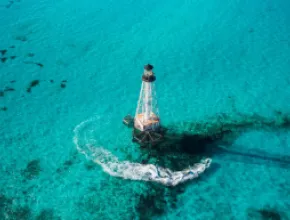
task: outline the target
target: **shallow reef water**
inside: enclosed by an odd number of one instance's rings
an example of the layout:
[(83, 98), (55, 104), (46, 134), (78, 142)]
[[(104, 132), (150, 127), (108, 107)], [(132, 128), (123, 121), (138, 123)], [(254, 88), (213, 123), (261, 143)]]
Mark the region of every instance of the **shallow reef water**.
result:
[[(270, 119), (257, 115), (243, 115), (238, 113), (236, 117), (223, 115), (222, 120), (220, 116), (210, 118), (204, 122), (190, 122), (164, 125), (165, 136), (162, 142), (153, 146), (142, 147), (135, 143), (131, 142), (131, 129), (124, 126), (118, 128), (124, 136), (127, 143), (135, 148), (125, 148), (124, 159), (142, 164), (153, 164), (176, 171), (184, 169), (198, 162), (203, 158), (213, 158), (213, 162), (208, 170), (198, 178), (181, 184), (174, 187), (170, 187), (150, 182), (124, 180), (106, 175), (103, 184), (94, 186), (88, 183), (89, 187), (84, 193), (85, 197), (74, 203), (78, 208), (77, 212), (84, 219), (89, 216), (94, 219), (101, 218), (110, 218), (111, 214), (99, 210), (106, 210), (108, 204), (119, 208), (118, 200), (112, 199), (108, 202), (102, 203), (98, 195), (99, 190), (111, 192), (112, 183), (117, 188), (115, 192), (126, 195), (127, 188), (132, 188), (130, 201), (126, 200), (120, 203), (127, 206), (122, 212), (127, 218), (149, 219), (163, 217), (171, 210), (179, 210), (181, 206), (180, 200), (192, 186), (201, 186), (208, 182), (223, 169), (223, 164), (217, 158), (227, 155), (240, 161), (245, 164), (271, 164), (282, 169), (289, 169), (290, 159), (288, 155), (282, 156), (261, 150), (251, 151), (237, 147), (233, 144), (240, 136), (247, 132), (256, 131), (276, 132), (280, 130), (286, 133), (289, 129), (289, 116), (280, 112)], [(1, 195), (1, 215), (14, 219), (29, 219), (33, 218), (40, 219), (63, 219), (53, 211), (54, 207), (44, 209), (37, 212), (29, 207), (32, 198), (30, 194), (34, 191), (30, 186), (19, 198), (8, 197), (5, 193)], [(84, 163), (84, 169), (88, 172), (99, 172), (98, 165), (92, 161), (85, 158), (80, 154), (73, 152), (69, 158), (55, 171), (60, 175), (67, 175), (75, 165)], [(287, 219), (288, 212), (265, 207), (257, 208), (249, 207), (245, 212), (249, 219), (283, 219)], [(40, 159), (35, 159), (27, 163), (26, 167), (19, 172), (26, 184), (41, 177), (42, 167)], [(97, 124), (106, 117), (98, 117), (98, 120), (91, 120), (92, 124), (84, 127), (83, 133), (90, 133), (82, 143), (89, 140), (90, 144), (97, 143), (99, 130), (104, 128)], [(26, 198), (24, 203), (17, 205), (14, 201), (21, 201), (21, 197)], [(139, 149), (136, 157), (132, 158), (129, 154)], [(174, 215), (178, 218), (182, 216), (181, 210)], [(106, 139), (101, 143), (107, 143)], [(77, 185), (82, 185), (79, 181)], [(102, 199), (107, 198), (103, 195)]]
[[(246, 164), (259, 164), (270, 163), (275, 166), (285, 169), (289, 169), (290, 163), (290, 157), (272, 154), (265, 151), (250, 151), (243, 149), (235, 149), (234, 143), (237, 138), (244, 133), (252, 131), (259, 131), (276, 132), (280, 130), (285, 132), (289, 130), (289, 116), (280, 112), (275, 112), (274, 117), (270, 119), (255, 114), (253, 115), (237, 114), (236, 117), (223, 114), (221, 119), (220, 115), (210, 118), (204, 122), (192, 122), (180, 123), (164, 126), (165, 134), (163, 139), (159, 144), (140, 146), (137, 144), (133, 145), (140, 148), (140, 154), (134, 161), (144, 165), (149, 164), (154, 164), (158, 166), (165, 167), (176, 171), (184, 169), (198, 163), (203, 158), (216, 158), (222, 155), (239, 156), (239, 160)], [(173, 209), (177, 207), (178, 196), (184, 192), (191, 181), (173, 187), (164, 186), (154, 183), (145, 183), (148, 190), (138, 195), (139, 201), (135, 206), (135, 211), (141, 219), (149, 219), (153, 216), (162, 216), (169, 207)], [(197, 179), (193, 180), (192, 184), (197, 184), (199, 180), (204, 181), (216, 172), (220, 171), (221, 165), (213, 160), (208, 170)], [(280, 215), (262, 210), (255, 211), (260, 214), (261, 218), (266, 219), (279, 216)], [(87, 135), (90, 144), (94, 135)], [(94, 155), (94, 149), (93, 147), (88, 150)], [(249, 217), (254, 216), (255, 210), (249, 214)], [(123, 128), (128, 129), (127, 133), (131, 134), (131, 128)], [(91, 129), (85, 128), (89, 131)], [(128, 140), (130, 140), (130, 134)]]
[[(0, 6), (0, 220), (56, 219), (63, 220), (109, 219), (120, 220), (134, 219), (243, 220), (290, 219), (290, 190), (289, 186), (290, 150), (290, 83), (289, 76), (290, 32), (289, 17), (290, 1), (285, 0), (221, 1), (174, 0), (106, 1), (44, 1), (2, 0)], [(143, 67), (149, 63), (153, 65), (156, 78), (156, 99), (165, 136), (162, 142), (154, 146), (142, 147), (132, 141), (132, 128), (128, 128), (121, 123), (124, 116), (135, 112), (140, 90)], [(161, 177), (182, 176), (178, 172), (192, 169), (205, 158), (211, 158), (211, 165), (196, 177), (172, 186), (153, 181), (149, 178), (160, 166), (169, 172)], [(118, 169), (125, 169), (135, 167), (141, 168), (142, 172), (137, 173), (118, 173)], [(150, 168), (151, 174), (144, 171), (144, 167)]]

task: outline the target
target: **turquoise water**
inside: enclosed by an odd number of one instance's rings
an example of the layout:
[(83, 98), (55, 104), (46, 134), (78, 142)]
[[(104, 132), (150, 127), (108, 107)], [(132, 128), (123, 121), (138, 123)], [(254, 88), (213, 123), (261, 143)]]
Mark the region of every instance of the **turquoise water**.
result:
[[(0, 219), (211, 219), (290, 219), (290, 137), (290, 74), (290, 2), (286, 0), (222, 1), (181, 1), (96, 1), (86, 2), (70, 1), (0, 0), (0, 146), (1, 176)], [(157, 95), (162, 125), (173, 129), (179, 133), (186, 132), (188, 136), (180, 136), (180, 145), (191, 153), (185, 152), (186, 158), (176, 153), (174, 168), (191, 164), (196, 155), (212, 158), (212, 166), (199, 178), (173, 188), (150, 182), (127, 180), (109, 175), (100, 166), (78, 151), (74, 140), (86, 141), (85, 136), (89, 133), (95, 147), (102, 147), (110, 151), (121, 160), (140, 162), (146, 154), (130, 140), (131, 131), (122, 124), (123, 117), (128, 114), (134, 114), (140, 89), (143, 66), (149, 62), (155, 66)], [(213, 135), (221, 131), (222, 135), (206, 144), (202, 141), (196, 141), (194, 134)], [(163, 165), (172, 159), (172, 151), (167, 154), (158, 150), (155, 156), (165, 159)], [(81, 123), (88, 123), (76, 133)]]

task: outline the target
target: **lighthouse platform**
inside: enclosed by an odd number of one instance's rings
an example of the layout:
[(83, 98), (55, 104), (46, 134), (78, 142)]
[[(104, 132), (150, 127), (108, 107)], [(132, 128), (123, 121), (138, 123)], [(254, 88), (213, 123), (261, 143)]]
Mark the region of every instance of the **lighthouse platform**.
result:
[(138, 142), (141, 146), (148, 145), (154, 145), (158, 143), (163, 140), (163, 133), (161, 129), (157, 131), (155, 130), (154, 132), (153, 130), (141, 131), (137, 129), (133, 129), (133, 137), (132, 141), (134, 142)]

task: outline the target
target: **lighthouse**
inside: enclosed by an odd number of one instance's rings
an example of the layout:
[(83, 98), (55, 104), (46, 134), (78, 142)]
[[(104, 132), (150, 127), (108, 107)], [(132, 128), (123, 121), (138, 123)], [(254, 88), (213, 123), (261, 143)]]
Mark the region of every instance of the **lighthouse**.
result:
[(150, 63), (144, 66), (144, 72), (143, 70), (141, 89), (138, 101), (136, 112), (134, 118), (133, 127), (134, 125), (133, 132), (133, 141), (137, 141), (141, 144), (154, 144), (160, 141), (163, 137), (161, 128), (160, 123), (159, 110), (158, 110), (155, 86), (156, 77), (153, 71), (153, 67)]

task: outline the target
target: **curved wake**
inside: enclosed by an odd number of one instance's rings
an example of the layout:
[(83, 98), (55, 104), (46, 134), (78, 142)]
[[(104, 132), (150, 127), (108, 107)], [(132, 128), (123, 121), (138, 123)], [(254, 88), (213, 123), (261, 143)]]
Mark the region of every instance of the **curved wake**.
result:
[(94, 124), (99, 118), (88, 120), (81, 123), (74, 129), (74, 142), (79, 152), (85, 154), (87, 158), (98, 164), (102, 167), (103, 171), (107, 173), (112, 176), (119, 177), (125, 179), (135, 180), (150, 181), (160, 183), (169, 186), (175, 186), (186, 181), (196, 178), (202, 173), (209, 167), (211, 163), (211, 159), (205, 159), (200, 162), (195, 164), (191, 167), (180, 171), (173, 171), (167, 168), (160, 167), (156, 165), (152, 164), (144, 164), (136, 163), (128, 161), (121, 161), (109, 151), (97, 145), (97, 141), (94, 135)]

